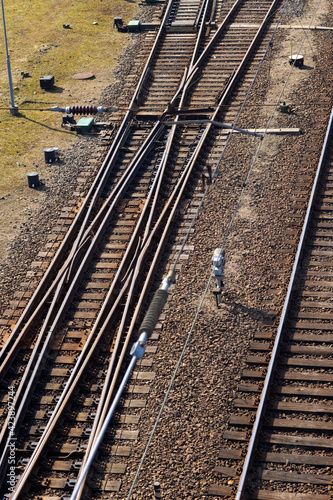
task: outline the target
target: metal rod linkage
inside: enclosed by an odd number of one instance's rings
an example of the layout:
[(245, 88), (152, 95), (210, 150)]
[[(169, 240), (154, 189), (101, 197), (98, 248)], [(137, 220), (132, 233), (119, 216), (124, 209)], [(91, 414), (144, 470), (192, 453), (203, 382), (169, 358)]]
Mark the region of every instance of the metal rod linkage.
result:
[(200, 124), (209, 123), (216, 126), (223, 128), (231, 129), (235, 131), (250, 135), (261, 138), (262, 140), (264, 136), (261, 134), (256, 132), (252, 132), (248, 130), (239, 128), (232, 125), (228, 125), (218, 121), (206, 119), (201, 119), (203, 120), (186, 120), (172, 121), (168, 121), (164, 122), (166, 126), (167, 125), (174, 125), (195, 124)]

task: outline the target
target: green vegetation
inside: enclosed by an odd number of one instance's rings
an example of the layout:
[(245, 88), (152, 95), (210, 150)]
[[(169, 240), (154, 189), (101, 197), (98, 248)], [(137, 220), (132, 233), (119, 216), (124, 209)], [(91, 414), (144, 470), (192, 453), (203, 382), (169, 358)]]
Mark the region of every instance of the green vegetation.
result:
[[(64, 147), (75, 139), (76, 135), (61, 128), (61, 113), (39, 110), (58, 105), (63, 107), (69, 105), (100, 104), (99, 100), (100, 92), (111, 83), (111, 74), (117, 63), (119, 55), (128, 41), (128, 36), (113, 29), (113, 18), (120, 15), (126, 23), (135, 16), (137, 9), (137, 1), (111, 0), (21, 0), (14, 2), (5, 0), (4, 3), (8, 43), (13, 80), (15, 103), (19, 108), (20, 116), (11, 116), (8, 111), (10, 106), (5, 46), (3, 42), (3, 33), (0, 33), (0, 62), (0, 125), (2, 130), (0, 136), (0, 196), (5, 194), (26, 184), (26, 173), (36, 168), (36, 164), (43, 164), (43, 148), (48, 147)], [(55, 87), (48, 92), (40, 88), (39, 78), (45, 75), (55, 75)], [(73, 80), (72, 75), (83, 72), (92, 72), (96, 79), (88, 80)], [(22, 72), (30, 74), (27, 78), (22, 77)], [(69, 29), (62, 26), (69, 25)]]

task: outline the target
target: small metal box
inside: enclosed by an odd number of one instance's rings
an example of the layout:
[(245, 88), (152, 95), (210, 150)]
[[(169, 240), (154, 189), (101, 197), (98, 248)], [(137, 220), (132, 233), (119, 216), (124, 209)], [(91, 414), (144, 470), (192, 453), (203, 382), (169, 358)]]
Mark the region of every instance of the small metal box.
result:
[(77, 131), (90, 131), (94, 123), (94, 118), (90, 118), (86, 117), (87, 118), (81, 118), (77, 123), (75, 127)]
[(40, 87), (45, 90), (49, 90), (53, 87), (54, 83), (54, 76), (52, 75), (48, 75), (40, 78)]
[(140, 21), (138, 20), (130, 20), (127, 26), (129, 32), (133, 32), (141, 30), (140, 29)]

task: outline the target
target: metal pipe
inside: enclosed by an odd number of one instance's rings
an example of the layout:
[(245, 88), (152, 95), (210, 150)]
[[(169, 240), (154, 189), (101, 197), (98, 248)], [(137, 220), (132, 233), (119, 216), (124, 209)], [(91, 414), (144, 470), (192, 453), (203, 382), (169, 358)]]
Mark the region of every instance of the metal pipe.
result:
[[(168, 295), (168, 290), (170, 286), (174, 281), (174, 274), (170, 273), (163, 281), (160, 289), (156, 292), (148, 310), (143, 320), (139, 329), (139, 340), (132, 346), (131, 355), (135, 354), (139, 360), (143, 356), (146, 342), (151, 335), (155, 327), (161, 312), (166, 302)], [(103, 420), (104, 410), (100, 417), (93, 442), (88, 444), (88, 452), (82, 467), (82, 472), (79, 476), (78, 483), (75, 488), (75, 494), (72, 498), (78, 500), (81, 496), (83, 492), (83, 488), (87, 473), (97, 449), (101, 442), (101, 433), (104, 433), (103, 429), (109, 425), (104, 422), (110, 421), (109, 415), (118, 397), (119, 389), (109, 410)], [(128, 342), (131, 336), (131, 329), (129, 329), (117, 367), (112, 383), (108, 389), (110, 393), (103, 407), (107, 407), (108, 401), (112, 395), (115, 379), (118, 375), (123, 356)], [(137, 273), (135, 273), (132, 282), (131, 289), (133, 285)], [(140, 355), (138, 358), (138, 348)], [(143, 347), (143, 351), (140, 350)]]
[(160, 500), (161, 498), (161, 491), (160, 484), (159, 482), (155, 482), (154, 485), (154, 499), (156, 500)]
[(201, 124), (209, 123), (216, 126), (223, 128), (231, 129), (235, 131), (261, 138), (262, 140), (263, 136), (263, 135), (259, 133), (250, 131), (245, 129), (238, 128), (232, 125), (228, 125), (221, 122), (218, 122), (214, 120), (204, 119), (202, 119), (197, 120), (185, 120), (173, 121), (169, 121), (163, 122), (167, 125), (173, 125), (194, 124)]
[(10, 96), (10, 104), (11, 102), (10, 112), (11, 114), (16, 115), (18, 114), (18, 109), (14, 102), (14, 97), (12, 79), (11, 73), (10, 58), (8, 47), (6, 30), (5, 17), (4, 9), (3, 0), (1, 0), (2, 14), (3, 24), (4, 34), (6, 53), (7, 69), (9, 86)]
[(147, 333), (143, 332), (140, 336), (138, 341), (134, 344), (131, 350), (132, 359), (123, 378), (119, 388), (114, 399), (100, 431), (96, 437), (93, 447), (82, 471), (77, 481), (70, 500), (75, 500), (79, 492), (89, 470), (107, 429), (123, 392), (128, 379), (138, 359), (141, 359), (145, 351), (147, 338)]

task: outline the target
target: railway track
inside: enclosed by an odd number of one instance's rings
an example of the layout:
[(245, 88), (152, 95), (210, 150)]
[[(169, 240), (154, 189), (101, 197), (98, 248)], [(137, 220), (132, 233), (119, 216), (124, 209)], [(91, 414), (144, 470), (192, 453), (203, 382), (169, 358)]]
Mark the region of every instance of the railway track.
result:
[[(277, 332), (272, 328), (257, 333), (250, 347), (251, 352), (239, 386), (240, 396), (235, 402), (235, 413), (231, 416), (228, 429), (224, 435), (225, 442), (231, 445), (220, 450), (221, 466), (216, 466), (216, 472), (230, 478), (224, 482), (237, 482), (237, 471), (243, 472), (236, 488), (219, 485), (211, 486), (210, 494), (231, 498), (272, 500), (301, 498), (305, 500), (327, 500), (331, 499), (332, 435), (331, 419), (332, 407), (332, 345), (331, 300), (332, 254), (331, 249), (333, 137), (331, 117), (307, 212), (286, 300)], [(245, 449), (246, 454), (242, 462)]]
[[(225, 150), (229, 135), (214, 128), (212, 123), (224, 123), (235, 129), (239, 111), (269, 45), (273, 31), (266, 25), (278, 6), (277, 2), (251, 2), (222, 5), (208, 2), (191, 4), (191, 17), (182, 2), (170, 2), (129, 108), (87, 196), (80, 207), (53, 260), (15, 326), (6, 331), (4, 347), (0, 355), (2, 388), (2, 432), (0, 436), (2, 492), (12, 499), (41, 497), (51, 499), (69, 497), (92, 450), (116, 389), (132, 342), (137, 339), (138, 330), (152, 288), (156, 288), (169, 271), (178, 272), (180, 252), (191, 229), (191, 221), (212, 179), (212, 171)], [(155, 340), (160, 336), (156, 328), (146, 352), (151, 356), (141, 361), (120, 403), (125, 411), (116, 413), (113, 418), (115, 424), (106, 435), (83, 489), (75, 497), (103, 498), (120, 490), (127, 457), (138, 435), (136, 428), (149, 389), (148, 382), (154, 378), (152, 355), (156, 352)], [(15, 467), (10, 469), (11, 445), (15, 436)], [(11, 423), (12, 398), (15, 398), (15, 430)], [(173, 259), (167, 263), (167, 246), (172, 246)], [(222, 16), (223, 20), (218, 27), (215, 21)]]

